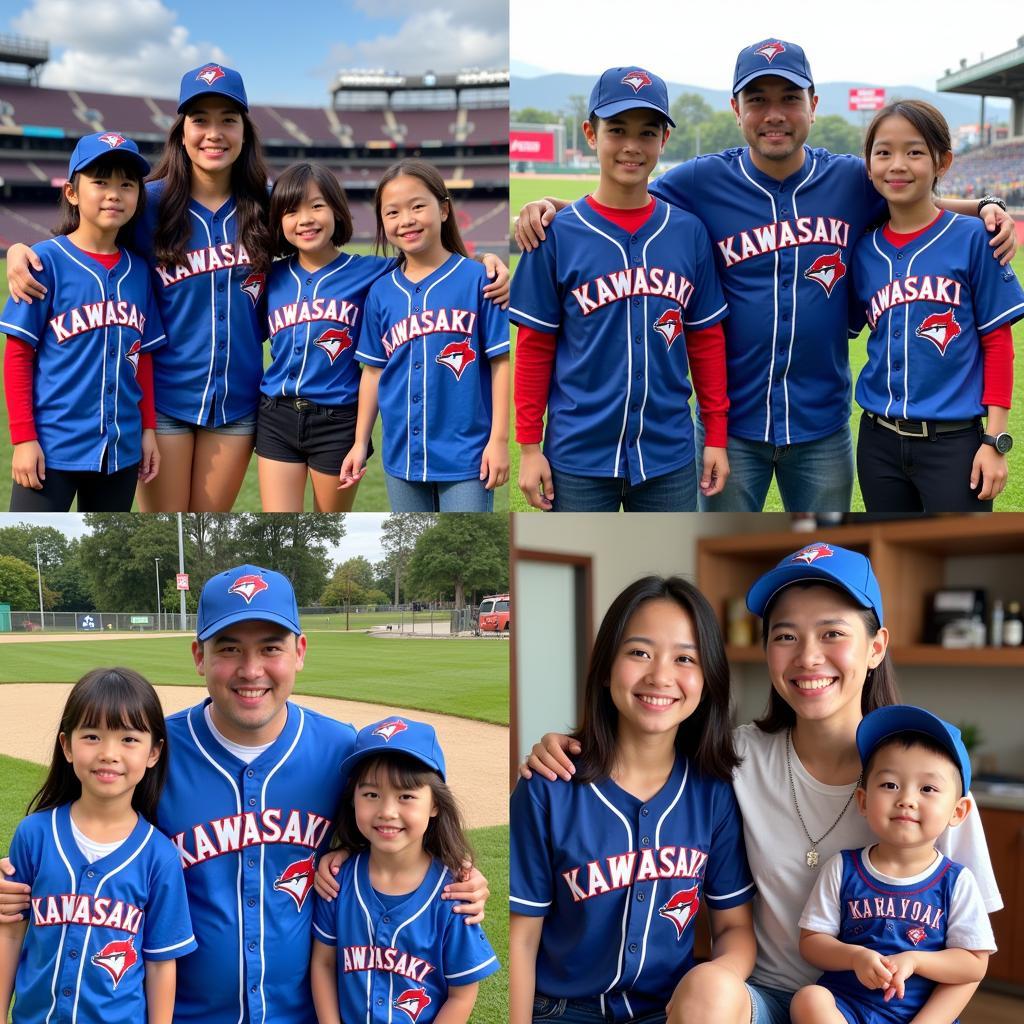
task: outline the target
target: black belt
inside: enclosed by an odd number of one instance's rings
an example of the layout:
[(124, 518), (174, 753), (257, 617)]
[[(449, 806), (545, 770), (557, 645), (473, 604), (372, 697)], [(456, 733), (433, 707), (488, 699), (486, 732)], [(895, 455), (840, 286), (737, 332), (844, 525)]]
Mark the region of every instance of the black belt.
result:
[(299, 412), (306, 411), (321, 415), (326, 415), (334, 411), (337, 407), (323, 406), (306, 399), (280, 396), (276, 396), (272, 400), (275, 406), (285, 406)]
[(905, 437), (922, 438), (932, 438), (938, 435), (966, 430), (980, 425), (980, 418), (946, 421), (915, 421), (897, 418), (895, 419), (882, 416), (865, 410), (865, 416), (879, 426)]

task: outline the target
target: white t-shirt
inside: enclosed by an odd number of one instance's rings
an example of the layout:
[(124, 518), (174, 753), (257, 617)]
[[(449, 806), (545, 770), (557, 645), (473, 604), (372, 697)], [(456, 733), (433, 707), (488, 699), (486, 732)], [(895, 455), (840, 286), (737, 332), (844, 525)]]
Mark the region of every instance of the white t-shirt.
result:
[[(821, 868), (808, 868), (805, 858), (809, 845), (796, 813), (786, 771), (786, 730), (767, 734), (751, 723), (733, 730), (736, 751), (744, 760), (734, 775), (733, 785), (743, 818), (747, 858), (758, 891), (753, 904), (758, 954), (751, 981), (757, 984), (790, 991), (815, 982), (821, 971), (805, 963), (798, 952), (799, 919)], [(977, 881), (988, 913), (1001, 909), (1002, 903), (992, 869), (979, 814), (975, 808), (958, 828), (946, 830), (935, 846), (952, 860), (969, 868)], [(793, 779), (800, 810), (810, 834), (817, 839), (833, 824), (851, 795), (853, 785), (831, 786), (817, 781), (804, 769), (794, 749), (791, 756)], [(853, 800), (832, 832), (817, 845), (821, 864), (841, 850), (866, 847), (875, 840)]]
[(70, 822), (72, 834), (80, 851), (88, 863), (92, 864), (112, 853), (122, 845), (127, 838), (108, 843), (99, 843), (84, 835), (71, 818)]
[[(994, 953), (996, 949), (993, 932), (979, 887), (970, 869), (965, 867), (960, 872), (955, 882), (946, 917), (946, 948), (957, 948), (980, 952)], [(840, 895), (843, 871), (843, 857), (837, 854), (823, 866), (799, 921), (799, 927), (835, 937), (840, 934), (841, 922)], [(861, 851), (860, 864), (868, 874), (886, 885), (907, 886), (925, 882), (937, 868), (940, 858), (936, 857), (924, 871), (915, 876), (898, 878), (887, 875), (877, 870), (871, 862), (870, 848)]]
[(244, 746), (228, 739), (218, 730), (214, 724), (211, 712), (211, 705), (207, 705), (204, 713), (207, 724), (213, 736), (222, 746), (245, 764), (250, 764), (271, 747), (273, 742), (257, 746)]

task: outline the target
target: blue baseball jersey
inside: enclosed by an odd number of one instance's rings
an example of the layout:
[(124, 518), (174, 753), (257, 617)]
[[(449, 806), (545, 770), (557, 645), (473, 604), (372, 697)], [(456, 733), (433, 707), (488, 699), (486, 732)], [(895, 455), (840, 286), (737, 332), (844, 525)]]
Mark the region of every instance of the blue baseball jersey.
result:
[(855, 397), (862, 408), (882, 416), (916, 420), (962, 420), (982, 415), (983, 365), (980, 335), (1024, 316), (1024, 292), (1011, 267), (1001, 267), (992, 257), (987, 230), (980, 219), (943, 212), (930, 227), (899, 249), (886, 240), (881, 227), (860, 241), (853, 255), (853, 286), (857, 299), (852, 329), (859, 330), (866, 321), (870, 328), (867, 363), (858, 378)]
[(548, 243), (522, 256), (512, 283), (512, 321), (557, 336), (543, 451), (553, 467), (578, 476), (629, 479), (633, 484), (674, 471), (694, 462), (693, 428), (688, 401), (691, 394), (684, 331), (708, 328), (729, 314), (718, 280), (707, 233), (697, 219), (660, 201), (645, 224), (632, 234), (601, 216), (584, 198), (558, 213), (548, 230)]
[(196, 949), (182, 874), (173, 845), (141, 816), (131, 834), (116, 850), (90, 864), (78, 847), (71, 828), (70, 803), (28, 816), (17, 826), (9, 856), (16, 869), (14, 880), (30, 884), (32, 890), (27, 929), (15, 979), (14, 1024), (39, 1024), (44, 1021), (86, 1024), (138, 1024), (146, 1019), (145, 962), (180, 958)]
[(509, 353), (508, 314), (482, 295), (488, 282), (483, 265), (453, 253), (443, 265), (420, 281), (411, 282), (398, 267), (371, 286), (355, 358), (380, 369), (379, 404), (382, 419), (383, 465), (386, 474), (406, 480), (424, 482), (475, 479), (491, 432), (492, 399), (491, 360)]
[(500, 964), (480, 925), (467, 926), (463, 918), (453, 912), (455, 904), (440, 899), (444, 886), (454, 880), (449, 871), (435, 859), (417, 890), (402, 897), (384, 896), (373, 890), (369, 875), (369, 852), (361, 852), (345, 863), (339, 873), (340, 894), (331, 904), (317, 899), (314, 914), (314, 939), (337, 949), (338, 996), (342, 1019), (347, 1022), (426, 1024), (434, 1020), (447, 999), (449, 987), (477, 983), (500, 969)]
[[(152, 283), (170, 342), (153, 361), (157, 409), (162, 413), (201, 426), (220, 426), (256, 412), (263, 369), (263, 342), (266, 336), (265, 274), (252, 272), (249, 253), (237, 243), (238, 211), (233, 197), (214, 212), (190, 199), (185, 212), (190, 229), (184, 264), (170, 268), (152, 263)], [(146, 183), (147, 206), (135, 233), (138, 248), (153, 262), (153, 242), (164, 185), (163, 180)]]
[(301, 397), (320, 404), (334, 406), (357, 402), (360, 374), (359, 366), (354, 356), (368, 289), (377, 279), (395, 267), (394, 259), (341, 253), (333, 262), (315, 272), (306, 271), (295, 256), (275, 262), (270, 273), (267, 301), (267, 331), (271, 344), (271, 363), (264, 372), (261, 391), (269, 397)]
[(756, 169), (746, 147), (703, 156), (673, 168), (651, 183), (650, 192), (698, 216), (710, 234), (730, 315), (725, 323), (730, 435), (780, 446), (819, 439), (841, 430), (848, 421), (851, 389), (848, 347), (848, 270), (852, 248), (870, 224), (882, 219), (887, 207), (868, 180), (863, 159), (805, 147), (804, 167), (781, 183)]
[(140, 354), (160, 350), (166, 339), (145, 263), (135, 254), (121, 248), (119, 261), (109, 270), (72, 244), (65, 235), (32, 246), (44, 269), (33, 276), (48, 289), (46, 297), (29, 305), (8, 300), (0, 316), (0, 330), (34, 347), (33, 406), (37, 438), (50, 468), (73, 471), (100, 471), (106, 455), (106, 472), (115, 473), (141, 461), (141, 389), (136, 378)]
[(289, 703), (286, 725), (272, 745), (249, 765), (236, 758), (211, 734), (204, 712), (209, 701), (167, 718), (172, 763), (158, 810), (158, 826), (171, 838), (182, 864), (198, 949), (179, 963), (174, 1021), (186, 1024), (316, 1024), (309, 983), (315, 858), (326, 846), (342, 786), (339, 766), (355, 742), (352, 727)]
[(729, 783), (699, 776), (685, 758), (679, 757), (666, 784), (651, 800), (641, 801), (608, 780), (587, 784), (551, 782), (536, 775), (530, 780), (520, 779), (511, 798), (510, 912), (545, 918), (536, 965), (536, 991), (552, 998), (598, 997), (608, 1018), (620, 1021), (663, 1010), (680, 978), (693, 966), (693, 923), (703, 900), (710, 909), (728, 909), (752, 900), (755, 891), (747, 865), (739, 811)]
[[(907, 951), (930, 952), (953, 947), (994, 951), (995, 947), (982, 899), (972, 876), (960, 879), (964, 867), (941, 855), (925, 876), (905, 880), (905, 885), (879, 875), (871, 866), (866, 850), (843, 850), (838, 856), (842, 861), (838, 897), (839, 929), (836, 936), (841, 942), (865, 946), (886, 957)], [(916, 973), (906, 980), (903, 999), (884, 1000), (884, 989), (867, 989), (853, 971), (824, 973), (818, 982), (851, 1008), (861, 1020), (890, 1024), (911, 1021), (931, 995), (936, 983)], [(825, 873), (819, 884), (826, 887), (830, 881)], [(817, 930), (802, 918), (801, 926)], [(836, 864), (825, 867), (835, 871)]]

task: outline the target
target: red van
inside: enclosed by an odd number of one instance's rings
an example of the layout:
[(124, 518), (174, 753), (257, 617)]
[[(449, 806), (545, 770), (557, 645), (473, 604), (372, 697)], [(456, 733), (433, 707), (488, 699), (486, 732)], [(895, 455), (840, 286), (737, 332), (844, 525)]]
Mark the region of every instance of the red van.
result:
[(509, 594), (485, 596), (481, 601), (478, 614), (478, 632), (505, 632), (509, 631), (510, 609)]

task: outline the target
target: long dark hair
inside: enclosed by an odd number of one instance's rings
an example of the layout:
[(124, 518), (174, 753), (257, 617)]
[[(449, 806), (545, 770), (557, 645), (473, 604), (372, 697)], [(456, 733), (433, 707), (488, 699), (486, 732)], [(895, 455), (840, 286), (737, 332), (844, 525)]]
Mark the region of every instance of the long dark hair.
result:
[(132, 794), (132, 808), (151, 822), (155, 822), (157, 804), (165, 782), (168, 758), (167, 730), (159, 699), (151, 684), (137, 672), (123, 667), (97, 668), (83, 676), (71, 690), (62, 713), (49, 772), (42, 786), (29, 803), (27, 813), (47, 810), (81, 798), (81, 784), (65, 755), (59, 738), (62, 733), (70, 743), (71, 732), (79, 728), (131, 729), (150, 733), (154, 747), (161, 744), (161, 754), (155, 765), (147, 770)]
[[(231, 191), (236, 203), (238, 222), (235, 246), (244, 245), (254, 271), (267, 272), (271, 261), (271, 237), (268, 225), (268, 173), (262, 154), (258, 130), (245, 111), (238, 107), (244, 129), (242, 150), (231, 167)], [(184, 263), (191, 231), (187, 209), (191, 194), (192, 163), (185, 150), (183, 138), (187, 110), (176, 118), (169, 131), (163, 153), (149, 180), (165, 180), (153, 243), (154, 255), (157, 262), (169, 267)]]
[(277, 178), (270, 196), (269, 219), (274, 255), (287, 256), (296, 252), (295, 247), (285, 238), (282, 226), (283, 216), (298, 207), (303, 200), (309, 183), (313, 182), (319, 189), (321, 194), (334, 216), (335, 226), (331, 241), (334, 246), (341, 247), (350, 242), (353, 232), (353, 221), (345, 193), (334, 174), (322, 165), (309, 162), (300, 162), (290, 166)]
[[(880, 707), (902, 703), (896, 680), (895, 669), (887, 649), (881, 661), (875, 668), (868, 670), (861, 698), (862, 716)], [(850, 595), (840, 587), (831, 586), (827, 581), (814, 579), (794, 582), (783, 588), (772, 597), (765, 609), (762, 621), (762, 644), (767, 647), (771, 614), (778, 597), (792, 586), (804, 589), (815, 586), (826, 586), (843, 596), (857, 609), (863, 621), (869, 639), (875, 636), (881, 627), (879, 620), (873, 609), (857, 606)], [(763, 732), (772, 733), (793, 727), (796, 722), (796, 715), (791, 706), (772, 687), (763, 716), (754, 722)]]
[[(121, 247), (129, 247), (134, 236), (134, 228), (145, 210), (146, 196), (140, 167), (136, 161), (121, 154), (112, 152), (99, 158), (75, 173), (69, 181), (73, 189), (77, 193), (81, 177), (108, 179), (117, 173), (126, 179), (135, 181), (138, 186), (138, 198), (134, 214), (117, 232), (115, 244)], [(60, 192), (59, 205), (60, 222), (52, 233), (57, 236), (70, 234), (78, 229), (81, 223), (80, 208), (69, 201), (62, 187)]]
[[(378, 252), (385, 253), (389, 247), (385, 232), (381, 211), (383, 188), (398, 176), (412, 176), (421, 180), (443, 209), (447, 203), (448, 215), (441, 225), (441, 242), (444, 249), (450, 253), (456, 253), (468, 258), (469, 254), (461, 235), (456, 219), (454, 205), (440, 172), (430, 163), (416, 159), (407, 159), (399, 162), (389, 167), (382, 176), (375, 191), (374, 202), (376, 221), (376, 232), (375, 245)], [(396, 249), (399, 264), (404, 264), (404, 254)]]
[(703, 594), (690, 582), (678, 576), (666, 577), (650, 575), (629, 584), (614, 600), (603, 618), (591, 655), (585, 683), (583, 722), (573, 736), (582, 745), (582, 753), (577, 760), (576, 781), (584, 783), (607, 777), (612, 769), (619, 716), (611, 697), (609, 685), (612, 668), (628, 621), (641, 605), (651, 600), (669, 600), (689, 615), (695, 626), (700, 663), (703, 673), (703, 690), (698, 708), (680, 724), (676, 738), (676, 751), (690, 758), (701, 773), (728, 781), (740, 761), (733, 747), (729, 714), (730, 676), (721, 632), (715, 615)]
[(356, 826), (354, 800), (357, 787), (368, 779), (375, 777), (380, 784), (380, 772), (386, 773), (386, 778), (395, 789), (404, 790), (418, 789), (426, 785), (430, 788), (437, 814), (431, 818), (423, 839), (424, 850), (447, 867), (455, 878), (459, 878), (465, 862), (473, 862), (473, 852), (465, 835), (465, 825), (456, 799), (439, 774), (407, 754), (383, 752), (368, 757), (359, 764), (349, 777), (342, 795), (336, 817), (336, 836), (341, 847), (354, 852), (368, 849), (370, 844)]

